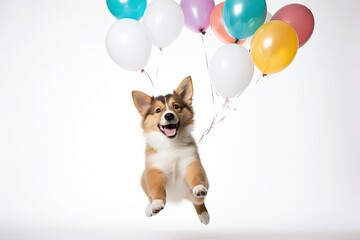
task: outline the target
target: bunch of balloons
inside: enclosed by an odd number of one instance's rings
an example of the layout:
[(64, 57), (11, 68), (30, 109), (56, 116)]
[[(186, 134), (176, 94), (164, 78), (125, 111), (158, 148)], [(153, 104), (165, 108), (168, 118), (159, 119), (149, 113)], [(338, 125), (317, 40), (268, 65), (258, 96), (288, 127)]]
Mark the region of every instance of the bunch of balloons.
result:
[[(309, 8), (300, 4), (290, 4), (281, 8), (272, 16), (267, 10), (266, 0), (226, 0), (217, 4), (212, 0), (180, 0), (179, 4), (173, 0), (154, 0), (149, 4), (144, 0), (106, 0), (107, 6), (110, 12), (117, 20), (110, 28), (106, 37), (106, 45), (108, 53), (112, 60), (122, 68), (132, 71), (142, 70), (150, 60), (152, 46), (162, 49), (172, 44), (182, 32), (183, 26), (194, 32), (204, 34), (210, 28), (218, 39), (224, 44), (216, 50), (209, 62), (209, 77), (215, 91), (221, 96), (228, 99), (240, 95), (250, 83), (253, 77), (255, 66), (265, 75), (277, 73), (286, 68), (294, 59), (299, 48), (303, 46), (310, 38), (314, 29), (314, 17)], [(242, 45), (246, 42), (250, 43), (249, 50)]]
[[(273, 74), (281, 71), (287, 67), (294, 59), (299, 48), (303, 46), (310, 38), (314, 29), (314, 17), (310, 9), (303, 5), (299, 4), (290, 4), (285, 6), (280, 9), (272, 16), (267, 10), (266, 0), (226, 0), (216, 5), (212, 13), (210, 22), (212, 30), (215, 34), (225, 45), (216, 50), (210, 61), (209, 68), (209, 72), (210, 80), (216, 92), (225, 98), (231, 98), (239, 95), (245, 90), (252, 80), (254, 72), (254, 65), (261, 71), (263, 75)], [(251, 42), (249, 51), (245, 51), (242, 45), (246, 40)]]

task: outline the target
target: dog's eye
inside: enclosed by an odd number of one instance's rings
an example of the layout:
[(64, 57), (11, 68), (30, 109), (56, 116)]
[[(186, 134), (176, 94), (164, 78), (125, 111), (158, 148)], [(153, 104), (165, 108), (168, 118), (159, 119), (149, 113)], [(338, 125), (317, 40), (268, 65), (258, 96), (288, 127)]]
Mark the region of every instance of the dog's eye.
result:
[(180, 108), (181, 107), (177, 104), (175, 103), (174, 102), (173, 107), (175, 110)]
[(161, 109), (160, 108), (156, 108), (155, 111), (155, 113), (161, 113)]

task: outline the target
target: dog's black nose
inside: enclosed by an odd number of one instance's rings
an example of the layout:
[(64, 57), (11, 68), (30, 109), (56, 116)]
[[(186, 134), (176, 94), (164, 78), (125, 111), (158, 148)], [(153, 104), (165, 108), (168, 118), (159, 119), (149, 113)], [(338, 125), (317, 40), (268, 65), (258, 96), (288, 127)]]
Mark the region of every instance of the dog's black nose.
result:
[(172, 113), (166, 113), (164, 117), (167, 121), (170, 121), (174, 119), (174, 114)]

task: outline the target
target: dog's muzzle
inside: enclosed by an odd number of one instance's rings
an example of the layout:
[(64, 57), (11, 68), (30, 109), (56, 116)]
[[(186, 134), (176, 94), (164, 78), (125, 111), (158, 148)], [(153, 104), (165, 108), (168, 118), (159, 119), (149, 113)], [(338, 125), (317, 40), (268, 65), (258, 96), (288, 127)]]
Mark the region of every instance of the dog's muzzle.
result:
[(167, 112), (163, 117), (165, 124), (160, 123), (158, 126), (160, 130), (166, 137), (170, 138), (174, 138), (177, 134), (180, 124), (180, 122), (174, 123), (173, 122), (177, 120), (174, 114), (170, 112)]

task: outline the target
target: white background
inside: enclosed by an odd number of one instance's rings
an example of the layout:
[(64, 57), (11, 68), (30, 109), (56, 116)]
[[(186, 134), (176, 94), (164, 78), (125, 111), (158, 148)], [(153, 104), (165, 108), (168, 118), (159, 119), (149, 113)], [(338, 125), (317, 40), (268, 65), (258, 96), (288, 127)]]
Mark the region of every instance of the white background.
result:
[[(360, 120), (359, 27), (359, 2), (355, 0), (337, 1), (299, 1), (313, 11), (315, 18), (315, 30), (309, 41), (300, 48), (294, 61), (282, 72), (262, 78), (231, 105), (237, 109), (225, 111), (225, 118), (199, 144), (201, 159), (211, 181), (207, 204), (211, 217), (210, 224), (206, 227), (199, 222), (191, 204), (187, 202), (177, 205), (169, 204), (157, 217), (147, 218), (144, 213), (147, 200), (141, 189), (139, 181), (144, 165), (144, 142), (140, 126), (140, 117), (133, 105), (130, 91), (138, 90), (161, 95), (175, 88), (184, 77), (191, 75), (195, 84), (194, 105), (196, 116), (195, 138), (199, 139), (201, 135), (209, 126), (217, 107), (223, 100), (217, 95), (213, 103), (204, 50), (209, 58), (222, 44), (209, 29), (203, 45), (201, 35), (184, 28), (179, 38), (162, 52), (155, 48), (146, 69), (155, 84), (155, 91), (144, 74), (121, 69), (108, 56), (105, 46), (105, 37), (110, 25), (116, 21), (107, 8), (105, 1), (89, 1), (1, 0), (0, 5), (0, 232), (8, 236), (23, 229), (52, 229), (56, 228), (113, 229), (132, 232), (163, 231), (310, 232), (360, 232)], [(280, 7), (294, 2), (282, 0), (268, 0), (268, 12), (274, 14)]]

